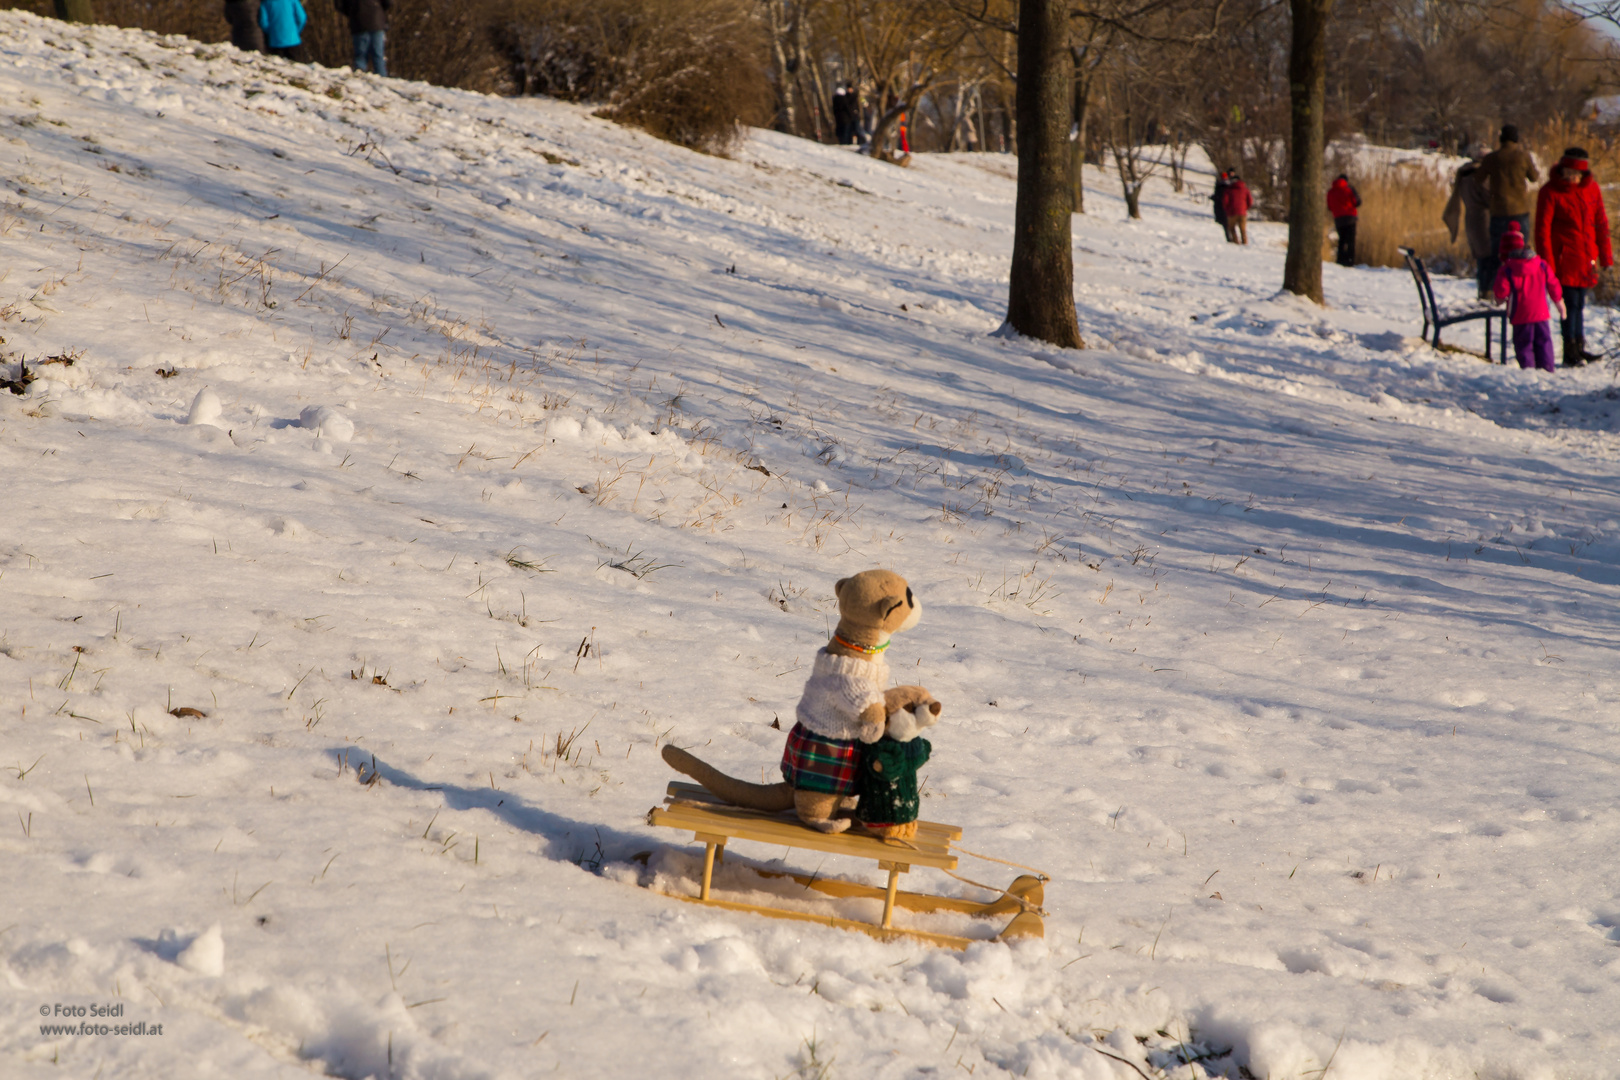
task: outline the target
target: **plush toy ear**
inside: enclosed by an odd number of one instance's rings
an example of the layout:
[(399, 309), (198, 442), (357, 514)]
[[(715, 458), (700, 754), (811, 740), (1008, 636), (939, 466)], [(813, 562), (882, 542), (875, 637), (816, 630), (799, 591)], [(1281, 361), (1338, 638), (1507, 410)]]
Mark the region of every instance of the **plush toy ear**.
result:
[(841, 591), (849, 581), (849, 578), (844, 578), (837, 581), (834, 586), (835, 598), (841, 598)]
[(930, 713), (937, 718), (941, 713), (943, 704), (936, 700), (927, 703), (927, 707)]

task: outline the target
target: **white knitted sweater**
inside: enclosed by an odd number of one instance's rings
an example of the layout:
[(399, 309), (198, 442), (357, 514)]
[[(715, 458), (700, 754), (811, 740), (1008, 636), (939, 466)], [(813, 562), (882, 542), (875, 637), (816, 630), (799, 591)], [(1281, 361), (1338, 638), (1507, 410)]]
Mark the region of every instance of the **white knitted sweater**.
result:
[(884, 691), (890, 679), (889, 666), (881, 657), (866, 658), (832, 655), (825, 648), (817, 652), (811, 673), (796, 711), (796, 719), (808, 730), (827, 739), (856, 740), (861, 734), (860, 713), (873, 704), (885, 704)]

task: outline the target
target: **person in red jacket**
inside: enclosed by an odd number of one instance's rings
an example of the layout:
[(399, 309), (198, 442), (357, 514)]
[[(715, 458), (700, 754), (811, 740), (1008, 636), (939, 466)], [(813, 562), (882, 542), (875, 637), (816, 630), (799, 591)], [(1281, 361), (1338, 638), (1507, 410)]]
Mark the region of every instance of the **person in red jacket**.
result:
[(1361, 204), (1360, 195), (1342, 172), (1333, 182), (1326, 196), (1327, 207), (1334, 220), (1335, 230), (1338, 236), (1337, 263), (1342, 266), (1351, 267), (1355, 266), (1355, 249), (1358, 209)]
[(1584, 307), (1587, 291), (1597, 285), (1600, 271), (1613, 265), (1608, 221), (1599, 186), (1591, 175), (1587, 154), (1580, 148), (1567, 149), (1538, 195), (1535, 218), (1535, 251), (1552, 266), (1563, 289), (1568, 315), (1561, 322), (1564, 367), (1579, 366), (1599, 356), (1585, 350)]
[(1225, 212), (1225, 227), (1228, 242), (1246, 245), (1248, 242), (1246, 225), (1248, 213), (1254, 204), (1253, 194), (1235, 170), (1230, 173), (1228, 185), (1223, 196), (1223, 208)]

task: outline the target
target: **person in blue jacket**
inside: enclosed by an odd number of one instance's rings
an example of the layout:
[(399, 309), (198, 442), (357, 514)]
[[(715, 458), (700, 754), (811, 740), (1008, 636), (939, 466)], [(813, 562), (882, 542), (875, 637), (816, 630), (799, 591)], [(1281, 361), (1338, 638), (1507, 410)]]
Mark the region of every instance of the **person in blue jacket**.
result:
[(300, 35), (308, 20), (308, 16), (300, 0), (262, 0), (259, 12), (259, 25), (264, 30), (269, 52), (295, 62), (307, 62), (308, 55)]

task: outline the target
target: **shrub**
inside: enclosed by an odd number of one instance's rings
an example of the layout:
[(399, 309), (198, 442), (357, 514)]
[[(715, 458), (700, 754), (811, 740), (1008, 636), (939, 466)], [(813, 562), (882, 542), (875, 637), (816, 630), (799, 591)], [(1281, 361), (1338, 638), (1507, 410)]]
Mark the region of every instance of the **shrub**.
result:
[(764, 68), (766, 51), (762, 28), (744, 0), (511, 0), (500, 33), (517, 90), (603, 105), (599, 115), (642, 128), (661, 138), (699, 151), (724, 154), (736, 143), (744, 125), (766, 122), (770, 116), (771, 92)]

